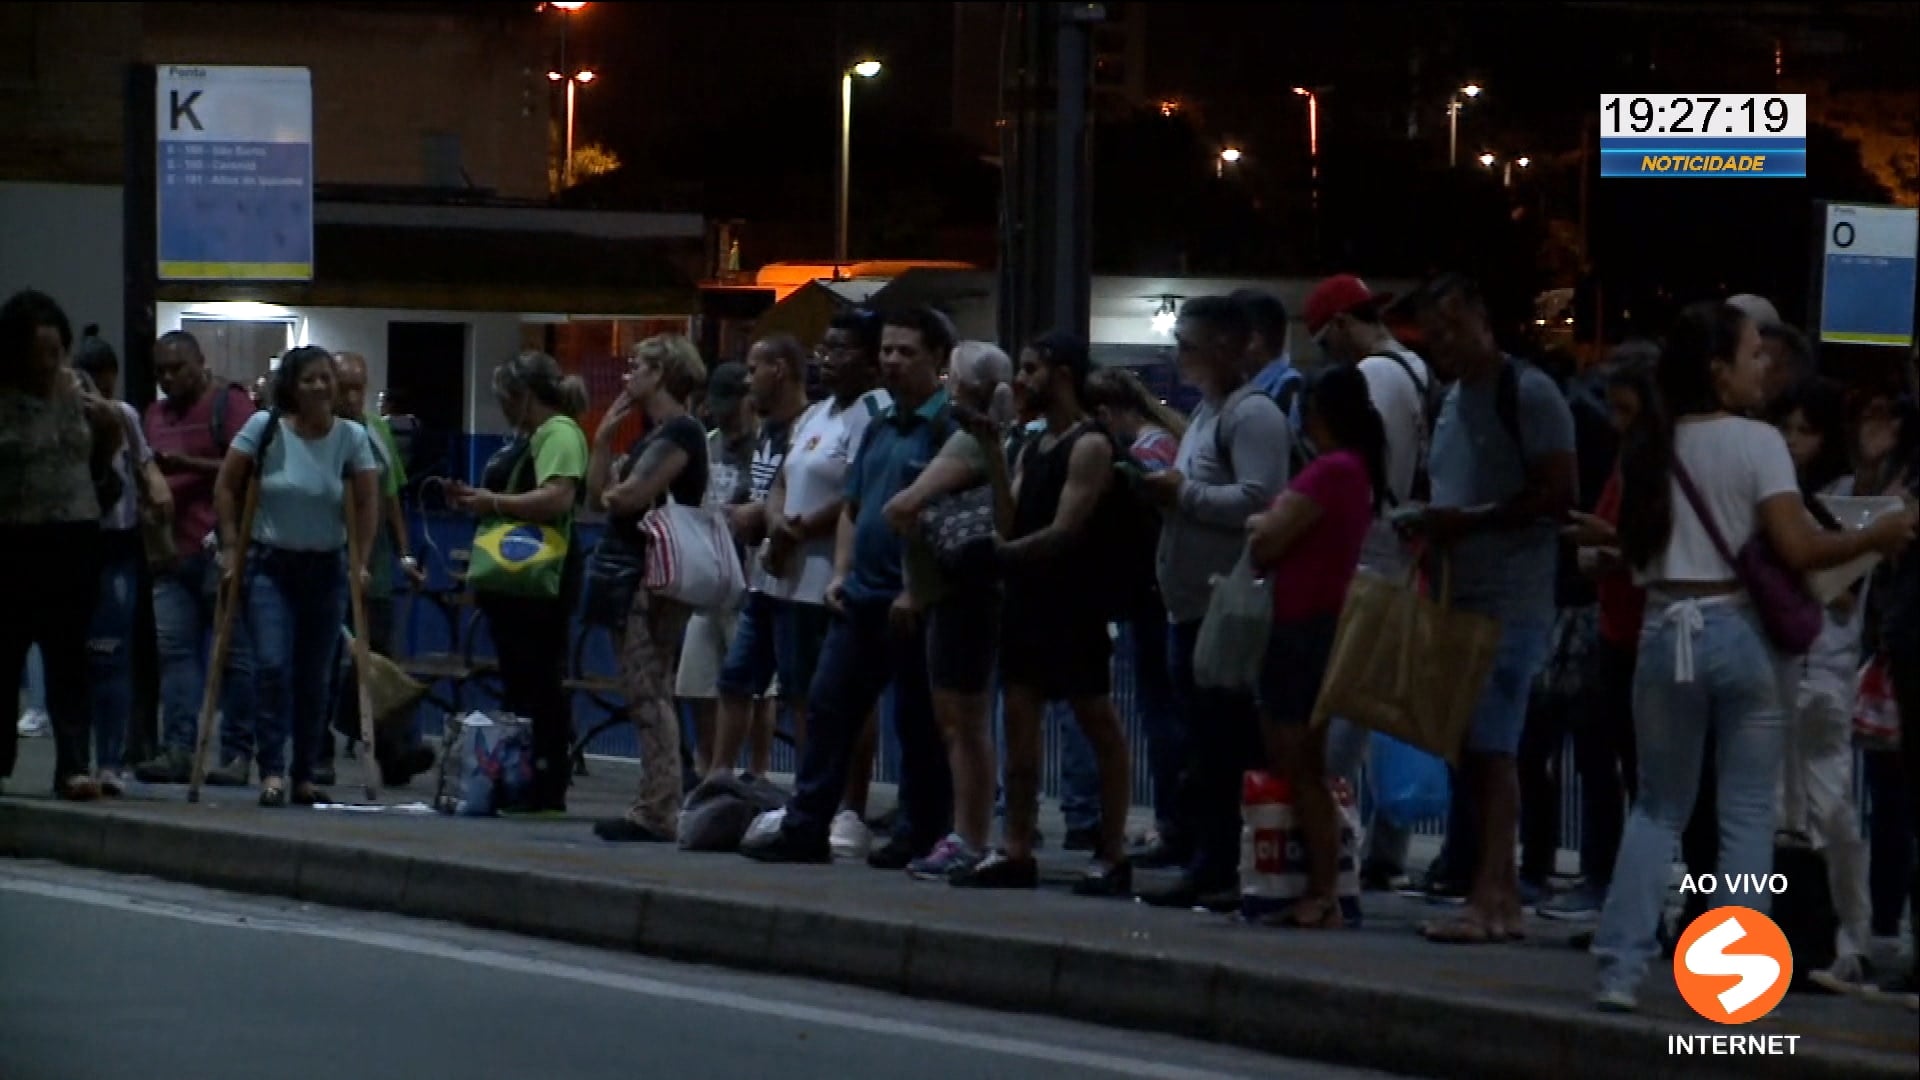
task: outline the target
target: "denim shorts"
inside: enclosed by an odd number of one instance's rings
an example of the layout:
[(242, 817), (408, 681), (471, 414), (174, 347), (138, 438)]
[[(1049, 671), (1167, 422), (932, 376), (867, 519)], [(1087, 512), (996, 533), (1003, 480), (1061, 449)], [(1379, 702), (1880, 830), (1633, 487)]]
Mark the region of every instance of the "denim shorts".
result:
[(1502, 620), (1502, 635), (1492, 670), (1472, 716), (1466, 749), (1470, 752), (1516, 756), (1527, 714), (1532, 687), (1551, 650), (1553, 623), (1547, 620), (1509, 620)]
[(751, 698), (766, 696), (777, 674), (780, 695), (785, 701), (806, 702), (832, 615), (824, 605), (799, 603), (751, 592), (739, 614), (717, 681), (719, 692), (729, 696)]
[(1330, 662), (1338, 619), (1338, 615), (1325, 615), (1296, 621), (1278, 622), (1272, 627), (1256, 692), (1256, 700), (1262, 717), (1266, 722), (1281, 726), (1307, 725), (1311, 720), (1320, 688)]

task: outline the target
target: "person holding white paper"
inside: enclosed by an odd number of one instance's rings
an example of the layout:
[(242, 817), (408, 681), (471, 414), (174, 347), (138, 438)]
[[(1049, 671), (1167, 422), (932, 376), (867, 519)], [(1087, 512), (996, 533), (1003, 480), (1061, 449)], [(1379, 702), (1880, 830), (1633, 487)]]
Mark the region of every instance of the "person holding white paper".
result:
[[(1839, 920), (1834, 964), (1808, 977), (1832, 990), (1863, 982), (1869, 974), (1867, 956), (1871, 939), (1867, 849), (1858, 827), (1859, 815), (1853, 796), (1855, 759), (1852, 742), (1852, 723), (1865, 617), (1867, 582), (1857, 577), (1827, 603), (1824, 629), (1807, 655), (1793, 663), (1796, 686), (1789, 702), (1779, 826), (1787, 834), (1806, 837), (1824, 855), (1829, 887)], [(1822, 504), (1821, 496), (1850, 496), (1853, 486), (1843, 390), (1832, 381), (1816, 378), (1795, 385), (1776, 402), (1773, 413), (1791, 455), (1810, 513), (1832, 532), (1844, 528)]]

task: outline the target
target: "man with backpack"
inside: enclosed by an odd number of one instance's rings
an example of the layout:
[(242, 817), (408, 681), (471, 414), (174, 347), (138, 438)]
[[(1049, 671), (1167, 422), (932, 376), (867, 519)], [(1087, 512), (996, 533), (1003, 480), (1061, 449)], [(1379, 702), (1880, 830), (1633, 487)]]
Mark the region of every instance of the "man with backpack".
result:
[[(174, 542), (179, 557), (173, 566), (153, 566), (155, 619), (161, 668), (162, 746), (156, 757), (135, 767), (136, 778), (149, 783), (188, 783), (210, 653), (208, 644), (217, 598), (214, 485), (232, 438), (257, 410), (248, 391), (238, 384), (217, 382), (210, 373), (198, 341), (185, 331), (172, 331), (160, 337), (154, 352), (155, 376), (163, 396), (147, 407), (143, 423), (157, 465), (166, 477), (174, 505)], [(237, 634), (230, 649), (222, 703), (221, 766), (208, 776), (209, 783), (245, 783), (253, 753), (253, 659), (244, 634)]]
[(1249, 693), (1201, 688), (1195, 681), (1193, 657), (1216, 577), (1230, 572), (1246, 550), (1246, 519), (1266, 509), (1287, 483), (1292, 431), (1274, 400), (1249, 383), (1245, 364), (1253, 329), (1246, 309), (1226, 296), (1191, 299), (1184, 307), (1175, 326), (1176, 353), (1182, 379), (1200, 390), (1202, 397), (1171, 468), (1141, 477), (1134, 486), (1165, 514), (1157, 561), (1158, 580), (1171, 626), (1170, 658), (1175, 694), (1191, 743), (1192, 765), (1186, 780), (1185, 814), (1195, 853), (1178, 882), (1140, 897), (1154, 906), (1190, 907), (1198, 903), (1227, 908), (1237, 904), (1241, 775), (1264, 756), (1257, 721)]
[(1494, 618), (1502, 629), (1495, 661), (1471, 720), (1459, 780), (1465, 785), (1477, 847), (1474, 878), (1461, 915), (1425, 926), (1428, 940), (1459, 944), (1501, 943), (1523, 935), (1514, 846), (1518, 809), (1516, 758), (1533, 681), (1547, 657), (1553, 623), (1559, 530), (1577, 495), (1574, 425), (1567, 403), (1552, 378), (1504, 353), (1495, 339), (1488, 308), (1475, 282), (1451, 275), (1430, 285), (1421, 298), (1419, 321), (1435, 365), (1456, 379), (1435, 429), (1431, 461), (1432, 501), (1405, 525), (1428, 541), (1450, 571), (1435, 578), (1450, 581), (1453, 607)]
[[(1427, 460), (1431, 428), (1438, 411), (1438, 384), (1423, 359), (1397, 340), (1383, 323), (1382, 312), (1393, 297), (1373, 291), (1355, 275), (1339, 274), (1322, 281), (1310, 294), (1305, 307), (1305, 326), (1330, 362), (1355, 366), (1366, 379), (1371, 400), (1382, 419), (1386, 435), (1386, 467), (1389, 509), (1425, 500), (1428, 495)], [(1361, 870), (1364, 886), (1384, 891), (1404, 875), (1409, 833), (1383, 815), (1376, 815), (1368, 831), (1368, 846)], [(1408, 549), (1385, 513), (1376, 519), (1363, 545), (1360, 571), (1396, 581), (1406, 578)], [(1369, 732), (1336, 717), (1329, 738), (1329, 775), (1343, 776), (1358, 789), (1358, 774), (1370, 743)]]

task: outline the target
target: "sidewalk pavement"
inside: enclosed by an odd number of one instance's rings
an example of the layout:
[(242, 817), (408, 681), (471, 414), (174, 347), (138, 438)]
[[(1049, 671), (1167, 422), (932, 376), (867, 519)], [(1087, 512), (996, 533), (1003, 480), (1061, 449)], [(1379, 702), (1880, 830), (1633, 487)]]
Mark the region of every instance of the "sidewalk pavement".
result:
[[(1746, 1028), (1725, 1029), (1692, 1015), (1666, 978), (1652, 978), (1639, 1016), (1600, 1015), (1589, 1004), (1594, 962), (1568, 945), (1569, 926), (1535, 921), (1527, 943), (1489, 947), (1436, 947), (1416, 937), (1418, 922), (1440, 909), (1393, 895), (1367, 894), (1363, 929), (1345, 933), (1269, 930), (1224, 917), (1073, 897), (1066, 890), (1086, 856), (1058, 851), (1059, 820), (1047, 814), (1042, 888), (1036, 894), (964, 892), (858, 866), (764, 866), (734, 855), (695, 855), (656, 845), (606, 845), (591, 835), (590, 820), (620, 813), (636, 786), (635, 767), (597, 760), (569, 797), (574, 816), (565, 820), (486, 820), (340, 810), (261, 810), (251, 790), (209, 788), (190, 806), (181, 787), (137, 787), (128, 800), (77, 806), (46, 797), (52, 747), (31, 739), (0, 803), (0, 854), (443, 920), (693, 961), (857, 983), (896, 992), (1206, 1038), (1286, 1055), (1424, 1076), (1511, 1078), (1806, 1076), (1857, 1079), (1915, 1076), (1920, 1044), (1911, 1012), (1849, 999), (1793, 994), (1770, 1016)], [(1669, 1056), (1668, 1034), (1800, 1035), (1796, 1055), (1758, 1062), (1742, 1057)], [(430, 776), (384, 795), (388, 804), (431, 800)], [(359, 765), (343, 759), (339, 795), (347, 798)]]

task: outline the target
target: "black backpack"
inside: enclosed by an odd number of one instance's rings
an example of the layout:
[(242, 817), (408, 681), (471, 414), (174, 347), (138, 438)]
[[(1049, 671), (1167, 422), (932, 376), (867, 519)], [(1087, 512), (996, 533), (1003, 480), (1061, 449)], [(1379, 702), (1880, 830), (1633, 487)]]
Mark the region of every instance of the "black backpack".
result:
[[(1421, 403), (1421, 420), (1422, 428), (1413, 480), (1409, 496), (1411, 502), (1424, 503), (1431, 499), (1429, 461), (1433, 434), (1446, 391), (1429, 371), (1428, 378), (1422, 379), (1402, 355), (1395, 352), (1371, 353), (1360, 362), (1381, 357), (1392, 361), (1404, 374), (1414, 388)], [(1389, 493), (1389, 503), (1398, 503)]]
[(230, 446), (232, 431), (229, 424), (232, 392), (236, 390), (246, 395), (248, 391), (238, 383), (229, 381), (212, 390), (215, 395), (210, 408), (209, 433), (218, 455), (223, 458)]

